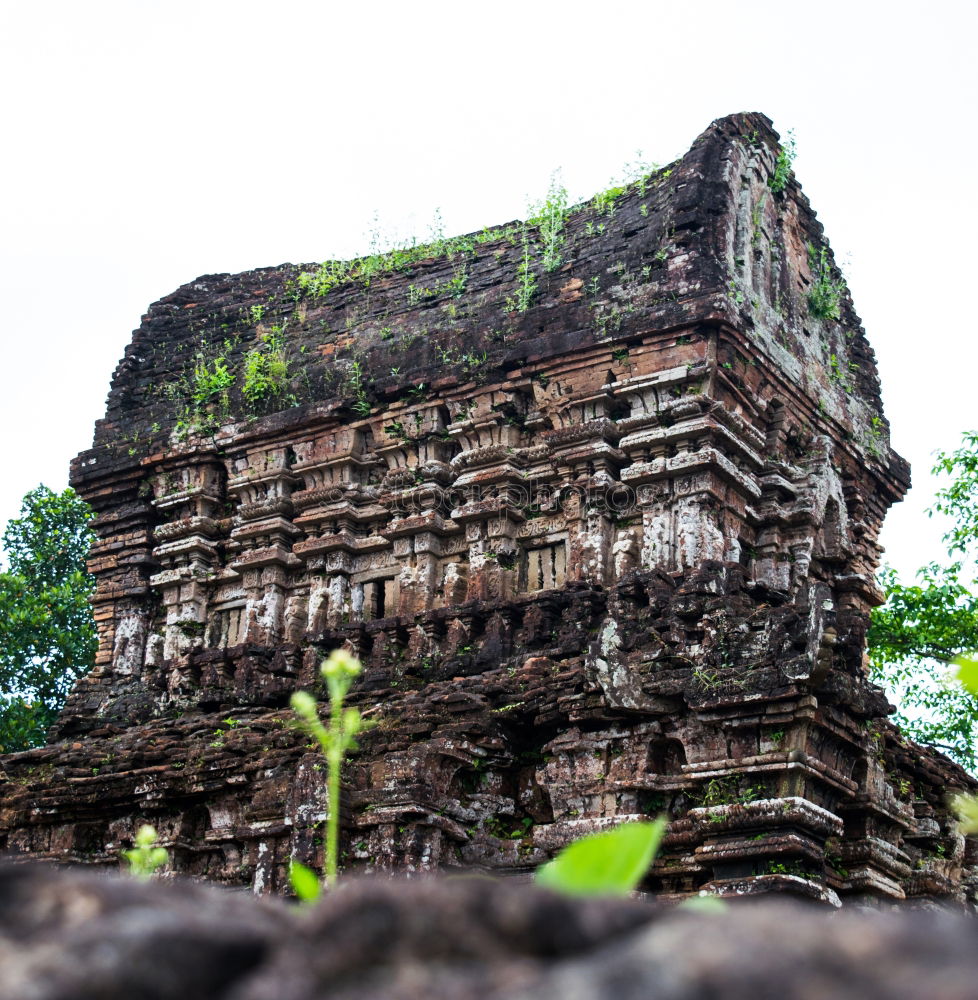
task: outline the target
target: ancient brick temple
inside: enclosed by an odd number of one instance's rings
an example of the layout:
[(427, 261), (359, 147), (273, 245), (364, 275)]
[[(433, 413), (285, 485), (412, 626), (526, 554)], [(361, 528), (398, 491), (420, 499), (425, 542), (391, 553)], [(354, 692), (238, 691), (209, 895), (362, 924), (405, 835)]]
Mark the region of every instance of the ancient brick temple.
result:
[(102, 641), (96, 669), (77, 686), (48, 747), (4, 758), (0, 835), (8, 853), (113, 866), (140, 822), (155, 823), (178, 871), (263, 892), (283, 890), (287, 860), (318, 861), (325, 794), (318, 756), (289, 724), (289, 693), (315, 687), (322, 654), (346, 643), (366, 664), (353, 698), (376, 723), (345, 770), (344, 865), (350, 871), (459, 869), (528, 873), (566, 842), (598, 827), (668, 812), (670, 835), (645, 887), (662, 895), (788, 891), (836, 904), (841, 899), (970, 901), (974, 888), (974, 849), (956, 833), (945, 796), (973, 781), (947, 759), (909, 743), (886, 720), (887, 702), (865, 676), (864, 647), (884, 513), (908, 488), (908, 466), (890, 449), (873, 357), (822, 232), (765, 117), (749, 113), (715, 121), (678, 162), (572, 210), (379, 259), (201, 277), (151, 307), (119, 367), (93, 447), (74, 462), (72, 484), (98, 510), (95, 605)]

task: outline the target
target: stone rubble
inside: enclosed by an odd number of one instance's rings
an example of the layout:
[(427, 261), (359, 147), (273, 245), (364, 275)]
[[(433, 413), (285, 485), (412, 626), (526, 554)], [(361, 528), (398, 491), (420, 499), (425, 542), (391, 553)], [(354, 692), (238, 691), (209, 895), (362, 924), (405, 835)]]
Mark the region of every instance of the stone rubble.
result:
[(631, 900), (563, 898), (512, 879), (458, 878), (351, 880), (312, 909), (186, 883), (146, 883), (79, 870), (58, 872), (39, 865), (0, 866), (0, 995), (21, 1000), (432, 1000), (686, 1000), (778, 998), (782, 1000), (971, 1000), (978, 971), (975, 921), (943, 912), (830, 911), (781, 899), (731, 903), (725, 912), (704, 914)]

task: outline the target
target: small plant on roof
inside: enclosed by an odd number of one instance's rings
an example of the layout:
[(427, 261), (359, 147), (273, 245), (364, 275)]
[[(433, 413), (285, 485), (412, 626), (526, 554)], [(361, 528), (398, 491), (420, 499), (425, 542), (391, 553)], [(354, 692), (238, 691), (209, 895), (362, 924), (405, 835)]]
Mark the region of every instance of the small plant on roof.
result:
[(542, 250), (542, 260), (544, 272), (550, 273), (558, 269), (563, 262), (562, 250), (564, 241), (563, 229), (569, 213), (567, 189), (561, 183), (557, 172), (552, 174), (546, 200), (532, 207), (528, 225), (539, 227), (539, 238)]
[(203, 349), (196, 354), (192, 376), (191, 391), (192, 403), (198, 410), (208, 406), (216, 406), (221, 414), (226, 414), (229, 408), (229, 391), (235, 380), (235, 375), (230, 371), (225, 354), (222, 353), (212, 359), (208, 359)]
[(511, 312), (526, 312), (537, 289), (537, 284), (533, 269), (533, 259), (528, 232), (524, 223), (521, 229), (522, 252), (517, 268), (517, 286), (515, 295), (506, 298), (506, 308)]
[(278, 327), (273, 327), (260, 338), (260, 345), (248, 351), (244, 359), (244, 379), (241, 391), (252, 412), (257, 412), (260, 406), (274, 400), (284, 405), (297, 403), (296, 397), (287, 391), (290, 376), (288, 363), (285, 352), (284, 331)]
[(796, 156), (796, 144), (793, 131), (789, 130), (787, 137), (778, 150), (776, 157), (774, 170), (768, 182), (770, 190), (775, 194), (779, 194), (784, 191), (789, 181), (793, 162)]
[(129, 869), (130, 874), (138, 878), (147, 879), (151, 878), (157, 869), (168, 861), (168, 853), (166, 849), (158, 846), (158, 835), (154, 827), (148, 824), (143, 824), (138, 830), (135, 837), (135, 846), (131, 849), (122, 852)]
[(810, 314), (815, 318), (838, 320), (841, 315), (841, 296), (845, 289), (844, 282), (836, 280), (833, 275), (832, 267), (828, 259), (827, 249), (823, 246), (817, 250), (811, 243), (807, 247), (812, 277), (812, 281), (807, 300)]
[[(292, 694), (291, 707), (298, 717), (298, 726), (318, 743), (327, 762), (327, 783), (328, 805), (325, 850), (325, 881), (328, 889), (336, 885), (339, 850), (339, 808), (341, 767), (347, 751), (357, 749), (356, 736), (370, 725), (356, 708), (344, 708), (344, 700), (355, 679), (363, 671), (360, 662), (343, 648), (333, 651), (319, 668), (326, 681), (330, 700), (330, 719), (327, 727), (319, 718), (316, 699), (306, 691)], [(311, 902), (319, 896), (321, 888), (315, 873), (305, 866), (293, 861), (290, 866), (290, 882), (300, 901)]]

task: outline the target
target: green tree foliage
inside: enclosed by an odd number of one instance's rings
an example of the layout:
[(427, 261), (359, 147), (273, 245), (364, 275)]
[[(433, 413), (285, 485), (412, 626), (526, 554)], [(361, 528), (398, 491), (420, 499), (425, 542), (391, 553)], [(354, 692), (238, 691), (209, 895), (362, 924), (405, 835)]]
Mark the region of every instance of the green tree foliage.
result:
[(92, 578), (84, 564), (94, 535), (91, 529), (92, 509), (69, 488), (58, 494), (41, 485), (25, 495), (19, 517), (9, 522), (3, 537), (7, 566), (0, 576), (0, 747), (7, 753), (43, 744), (47, 728), (54, 722), (75, 680), (92, 668), (97, 645), (96, 632), (88, 598), (95, 586)]
[(945, 565), (932, 563), (918, 571), (916, 584), (903, 585), (892, 570), (884, 570), (880, 576), (887, 602), (874, 610), (868, 637), (872, 678), (885, 686), (900, 704), (895, 719), (912, 738), (942, 750), (971, 770), (978, 768), (978, 695), (960, 684), (948, 665), (959, 656), (978, 650), (978, 581), (968, 580), (963, 566), (978, 554), (978, 432), (967, 432), (958, 450), (939, 453), (933, 472), (950, 476), (950, 484), (938, 491), (934, 511), (951, 517), (952, 526), (944, 537), (950, 561)]
[(934, 510), (951, 518), (954, 525), (944, 537), (951, 555), (968, 556), (974, 557), (978, 551), (978, 431), (964, 432), (962, 444), (955, 452), (939, 452), (934, 469), (934, 474), (944, 474), (952, 477), (950, 485), (938, 492)]

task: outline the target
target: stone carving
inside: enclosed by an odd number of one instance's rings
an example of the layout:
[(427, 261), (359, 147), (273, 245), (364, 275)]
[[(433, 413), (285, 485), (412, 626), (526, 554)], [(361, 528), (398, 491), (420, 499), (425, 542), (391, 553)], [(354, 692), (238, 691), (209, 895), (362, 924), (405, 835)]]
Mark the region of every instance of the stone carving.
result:
[(612, 551), (615, 577), (619, 579), (623, 578), (638, 565), (638, 547), (633, 534), (624, 530), (618, 532)]
[(454, 561), (448, 563), (445, 569), (442, 585), (445, 605), (450, 606), (460, 604), (464, 600), (467, 587), (465, 576), (461, 563)]
[[(315, 863), (323, 797), (315, 758), (287, 724), (290, 692), (315, 685), (318, 658), (344, 644), (366, 662), (352, 700), (375, 721), (347, 772), (343, 846), (350, 870), (468, 868), (525, 873), (570, 839), (606, 823), (668, 812), (671, 832), (646, 888), (674, 898), (694, 893), (790, 891), (831, 904), (850, 898), (972, 900), (975, 850), (955, 832), (946, 792), (975, 782), (939, 755), (911, 746), (884, 720), (889, 706), (864, 675), (863, 652), (883, 515), (908, 487), (907, 466), (888, 446), (873, 355), (847, 294), (840, 297), (838, 321), (810, 315), (806, 245), (825, 246), (821, 228), (796, 184), (770, 192), (777, 139), (763, 115), (737, 115), (714, 123), (680, 161), (617, 198), (613, 217), (588, 207), (567, 218), (564, 273), (544, 279), (525, 314), (510, 309), (520, 250), (503, 237), (474, 239), (465, 257), (470, 295), (445, 295), (459, 263), (435, 255), (363, 286), (354, 276), (321, 298), (302, 291), (301, 267), (201, 278), (151, 307), (119, 369), (92, 449), (76, 459), (71, 481), (100, 514), (92, 560), (101, 643), (95, 672), (78, 683), (47, 748), (4, 759), (0, 846), (34, 857), (107, 863), (144, 819), (160, 828), (178, 870), (262, 892), (284, 891), (289, 858)], [(255, 415), (235, 387), (229, 414), (195, 416), (208, 425), (184, 435), (187, 414), (158, 388), (212, 345), (236, 372), (253, 344), (255, 307), (287, 330), (296, 406)], [(843, 387), (823, 367), (827, 351), (853, 376)]]

